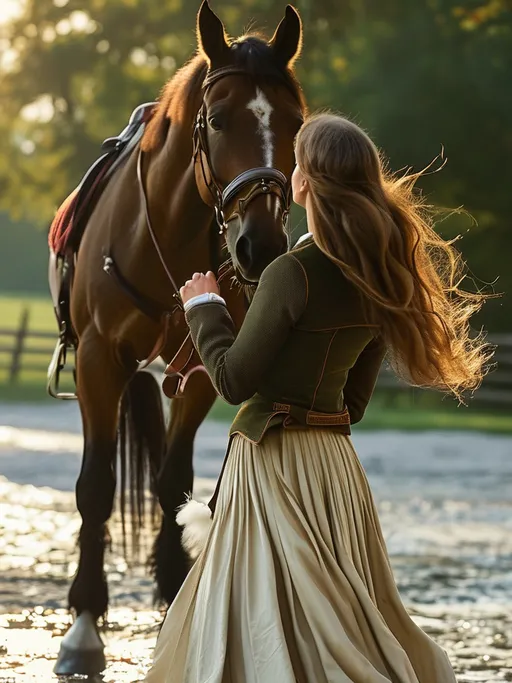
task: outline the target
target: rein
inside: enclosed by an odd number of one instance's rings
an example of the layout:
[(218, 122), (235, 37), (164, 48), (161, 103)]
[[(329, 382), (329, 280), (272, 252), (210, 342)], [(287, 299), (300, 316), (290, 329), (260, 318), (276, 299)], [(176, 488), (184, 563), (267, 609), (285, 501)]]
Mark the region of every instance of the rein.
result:
[(176, 299), (176, 307), (182, 309), (183, 307), (179, 293), (179, 289), (167, 265), (150, 219), (149, 209), (142, 171), (142, 160), (143, 154), (141, 149), (139, 148), (137, 163), (137, 176), (139, 184), (140, 193), (144, 210), (147, 228), (154, 246), (159, 259), (169, 280), (174, 291), (172, 296)]

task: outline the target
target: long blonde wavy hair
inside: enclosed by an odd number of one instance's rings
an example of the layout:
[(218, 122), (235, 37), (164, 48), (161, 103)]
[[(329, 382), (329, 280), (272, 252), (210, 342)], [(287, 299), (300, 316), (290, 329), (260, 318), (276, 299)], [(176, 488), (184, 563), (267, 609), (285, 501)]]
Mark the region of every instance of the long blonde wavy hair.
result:
[(465, 263), (451, 241), (445, 241), (435, 232), (433, 215), (414, 186), (421, 172), (395, 177), (386, 171), (384, 162), (375, 145), (363, 130), (345, 118), (332, 114), (319, 114), (308, 119), (299, 132), (296, 142), (296, 157), (299, 168), (308, 183), (313, 219), (312, 229), (317, 245), (363, 293), (371, 322), (380, 325), (382, 335), (388, 347), (388, 357), (395, 372), (409, 384), (451, 392), (461, 400), (463, 391), (477, 389), (484, 375), (493, 349), (484, 341), (483, 334), (472, 334), (469, 323), (471, 316), (479, 310), (487, 295), (460, 290), (465, 270)]

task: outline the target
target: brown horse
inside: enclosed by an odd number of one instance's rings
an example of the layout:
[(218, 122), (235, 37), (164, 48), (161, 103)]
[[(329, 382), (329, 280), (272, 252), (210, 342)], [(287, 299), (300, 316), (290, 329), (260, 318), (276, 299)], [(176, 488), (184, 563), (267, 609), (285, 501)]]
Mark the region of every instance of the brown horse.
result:
[[(174, 514), (193, 485), (192, 451), (195, 434), (216, 398), (206, 373), (193, 373), (181, 397), (173, 400), (169, 424), (165, 432), (159, 387), (151, 374), (137, 371), (141, 361), (157, 353), (169, 363), (186, 336), (186, 325), (176, 309), (175, 289), (196, 271), (218, 270), (222, 249), (226, 246), (239, 282), (255, 284), (264, 268), (288, 247), (285, 226), (290, 200), (290, 178), (294, 162), (294, 138), (304, 117), (305, 104), (292, 67), (301, 47), (302, 29), (298, 14), (290, 5), (270, 42), (253, 35), (229, 43), (222, 23), (204, 1), (197, 16), (198, 54), (167, 83), (140, 143), (113, 174), (89, 218), (76, 258), (70, 298), (71, 319), (77, 347), (76, 385), (83, 423), (84, 447), (81, 471), (76, 486), (77, 506), (82, 518), (79, 566), (69, 593), (69, 604), (77, 616), (62, 645), (56, 672), (60, 674), (93, 674), (105, 668), (103, 648), (95, 623), (108, 609), (108, 590), (103, 567), (107, 523), (112, 513), (116, 483), (116, 453), (120, 453), (122, 503), (128, 460), (132, 469), (129, 485), (130, 515), (135, 522), (143, 517), (144, 480), (149, 477), (150, 487), (162, 510), (162, 524), (155, 544), (153, 564), (160, 597), (168, 603), (173, 600), (189, 569)], [(245, 297), (224, 281), (222, 290), (236, 324), (240, 324), (245, 314)]]

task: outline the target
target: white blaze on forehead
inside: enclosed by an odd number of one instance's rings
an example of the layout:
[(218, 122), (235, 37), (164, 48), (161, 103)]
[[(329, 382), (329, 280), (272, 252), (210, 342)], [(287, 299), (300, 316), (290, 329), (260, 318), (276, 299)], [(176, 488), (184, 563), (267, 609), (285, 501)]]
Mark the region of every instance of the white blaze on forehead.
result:
[(271, 168), (273, 164), (273, 134), (270, 128), (270, 118), (273, 110), (271, 105), (263, 92), (258, 87), (256, 90), (256, 97), (248, 103), (247, 107), (255, 116), (258, 122), (258, 131), (262, 138), (263, 142), (264, 164)]

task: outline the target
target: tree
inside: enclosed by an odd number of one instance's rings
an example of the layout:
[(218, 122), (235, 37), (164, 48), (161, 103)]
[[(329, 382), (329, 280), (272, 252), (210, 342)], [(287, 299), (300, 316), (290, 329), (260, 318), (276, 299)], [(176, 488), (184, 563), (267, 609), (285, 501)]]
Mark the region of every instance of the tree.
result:
[[(328, 105), (347, 114), (365, 127), (389, 156), (392, 169), (412, 166), (417, 170), (427, 165), (444, 147), (448, 162), (442, 172), (426, 178), (422, 184), (435, 203), (450, 207), (464, 206), (477, 220), (463, 241), (464, 251), (478, 276), (490, 282), (501, 274), (498, 290), (508, 290), (512, 282), (507, 261), (512, 242), (509, 226), (509, 189), (512, 179), (512, 137), (509, 124), (512, 99), (509, 76), (512, 71), (512, 14), (508, 0), (351, 0), (342, 4), (334, 0), (297, 0), (305, 25), (305, 46), (298, 70), (312, 109)], [(27, 0), (23, 16), (0, 28), (0, 55), (2, 63), (0, 91), (0, 209), (46, 225), (58, 204), (79, 180), (87, 166), (98, 156), (101, 140), (122, 130), (135, 105), (155, 98), (163, 84), (195, 50), (194, 23), (198, 5), (177, 0)], [(251, 17), (271, 34), (285, 8), (273, 0), (211, 0), (230, 32), (238, 35)], [(454, 219), (439, 226), (444, 235), (470, 228), (469, 220)], [(504, 298), (506, 312), (512, 305)]]

